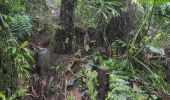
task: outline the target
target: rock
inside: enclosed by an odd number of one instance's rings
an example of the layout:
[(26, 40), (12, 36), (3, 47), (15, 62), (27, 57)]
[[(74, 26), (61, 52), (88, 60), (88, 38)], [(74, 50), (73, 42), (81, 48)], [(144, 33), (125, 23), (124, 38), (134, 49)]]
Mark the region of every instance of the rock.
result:
[(82, 100), (89, 100), (89, 98), (87, 94), (89, 92), (86, 90), (82, 92), (81, 95)]
[(85, 64), (84, 67), (87, 68), (92, 67), (94, 65), (93, 60), (89, 60), (86, 62), (89, 62)]
[(68, 79), (67, 82), (67, 87), (73, 86), (74, 82), (74, 79)]
[(53, 75), (52, 77), (50, 77), (49, 83), (51, 83), (54, 79)]

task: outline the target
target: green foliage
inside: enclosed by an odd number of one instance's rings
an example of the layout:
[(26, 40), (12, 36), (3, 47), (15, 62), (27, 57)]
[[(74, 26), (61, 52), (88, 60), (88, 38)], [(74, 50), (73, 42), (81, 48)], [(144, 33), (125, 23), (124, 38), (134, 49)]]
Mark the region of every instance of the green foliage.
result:
[[(108, 86), (109, 86), (108, 93), (106, 97), (106, 100), (122, 100), (126, 99), (139, 100), (147, 99), (148, 98), (148, 94), (143, 90), (142, 90), (141, 86), (132, 87), (133, 82), (131, 81), (138, 82), (139, 79), (134, 77), (137, 77), (136, 71), (133, 67), (131, 62), (128, 59), (122, 60), (119, 61), (119, 60), (112, 59), (104, 60), (101, 58), (103, 57), (98, 54), (97, 53), (96, 57), (100, 62), (98, 66), (102, 66), (106, 68), (108, 68), (109, 72), (108, 75), (109, 73)], [(97, 72), (92, 70), (91, 68), (86, 68), (85, 70), (81, 72), (81, 75), (78, 75), (82, 78), (83, 76), (83, 79), (86, 84), (88, 90), (88, 94), (91, 100), (96, 100), (96, 95), (94, 95), (94, 93), (97, 94), (96, 88), (98, 85), (97, 76)], [(138, 84), (137, 82), (136, 84)], [(153, 72), (152, 73), (153, 75)]]
[(170, 0), (141, 0), (142, 4), (143, 3), (153, 4), (155, 2), (156, 5), (160, 5), (166, 3), (170, 2), (168, 1)]
[[(169, 16), (168, 12), (170, 11), (169, 8), (170, 8), (168, 0), (143, 0), (139, 1), (141, 3), (137, 3), (138, 1), (139, 0), (132, 0), (132, 2), (135, 2), (139, 5), (138, 8), (137, 8), (141, 16), (138, 16), (141, 18), (138, 18), (139, 22), (137, 24), (136, 30), (132, 32), (134, 36), (133, 41), (131, 43), (131, 48), (130, 52), (131, 52), (133, 47), (133, 49), (137, 49), (137, 46), (134, 45), (138, 45), (142, 46), (142, 49), (146, 47), (145, 46), (151, 43), (158, 46), (158, 45), (160, 46), (165, 43), (166, 40), (165, 37), (167, 38), (168, 34), (166, 33), (169, 32), (168, 26), (167, 25), (169, 22)], [(146, 43), (146, 41), (142, 44), (143, 43), (137, 44), (139, 43), (135, 43), (138, 38), (142, 34), (144, 35), (140, 38), (142, 38), (146, 36), (147, 38), (150, 37)], [(155, 42), (155, 39), (153, 39), (158, 32), (161, 36)], [(140, 52), (143, 50), (139, 50)], [(145, 32), (142, 31), (145, 30)]]
[(32, 32), (31, 31), (32, 27), (31, 22), (31, 18), (30, 20), (29, 16), (23, 15), (14, 15), (16, 16), (12, 17), (12, 22), (9, 22), (9, 26), (11, 30), (11, 31), (14, 35), (16, 37), (21, 40), (26, 39), (31, 36)]
[(97, 73), (95, 71), (91, 71), (90, 67), (89, 69), (88, 67), (85, 71), (86, 75), (87, 75), (86, 80), (86, 82), (85, 80), (88, 90), (88, 94), (91, 100), (96, 100), (97, 96), (97, 92), (95, 88), (95, 86), (97, 83)]
[(6, 98), (4, 94), (0, 92), (0, 99), (2, 100), (6, 100)]
[[(122, 11), (126, 11), (126, 8), (125, 7), (121, 7), (121, 3), (115, 0), (114, 1), (100, 0), (88, 0), (90, 1), (84, 0), (78, 0), (77, 7), (76, 11), (75, 11), (77, 19), (79, 22), (80, 23), (81, 23), (86, 26), (89, 25), (87, 26), (95, 27), (95, 28), (101, 24), (101, 22), (109, 22), (112, 17), (116, 17), (119, 16), (119, 12)], [(79, 17), (80, 16), (82, 17)]]
[(33, 56), (31, 53), (31, 51), (25, 47), (27, 46), (29, 42), (27, 41), (26, 41), (22, 44), (20, 45), (15, 39), (11, 39), (11, 40), (8, 41), (16, 44), (13, 44), (16, 46), (12, 47), (5, 48), (7, 49), (5, 50), (7, 54), (13, 58), (14, 66), (16, 67), (17, 71), (19, 77), (23, 77), (21, 76), (23, 75), (27, 77), (29, 77), (29, 70), (34, 66), (29, 65), (28, 62), (29, 61), (33, 63), (35, 63)]
[(2, 87), (0, 87), (0, 89), (9, 93), (13, 94), (18, 87), (23, 86), (21, 85), (25, 82), (26, 78), (28, 78), (30, 74), (30, 69), (33, 68), (35, 62), (31, 52), (27, 48), (28, 42), (26, 42), (20, 45), (15, 39), (16, 38), (8, 37), (8, 39), (0, 38), (1, 43), (0, 46), (0, 51), (1, 57), (0, 55), (1, 64), (0, 73), (2, 76), (0, 78), (0, 86), (4, 86)]
[(24, 10), (24, 6), (21, 4), (21, 0), (1, 0), (0, 3), (0, 9), (2, 12), (1, 13), (7, 14), (11, 13), (9, 14), (13, 13), (11, 14), (16, 13), (20, 13)]
[(74, 100), (74, 98), (73, 97), (69, 95), (68, 97), (67, 95), (67, 100)]
[(27, 89), (21, 88), (17, 90), (17, 92), (10, 97), (9, 100), (15, 100), (19, 97), (20, 97), (24, 96), (27, 91)]
[(109, 86), (109, 90), (107, 95), (106, 100), (119, 100), (128, 99), (128, 98), (133, 100), (142, 99), (146, 99), (148, 95), (139, 87), (141, 86), (134, 88), (133, 88), (129, 85), (132, 84), (128, 81), (131, 80), (136, 81), (138, 80), (134, 80), (135, 75), (134, 72), (135, 70), (132, 68), (130, 63), (132, 63), (127, 59), (123, 60), (119, 61), (120, 60), (108, 59), (110, 60), (106, 60), (102, 62), (102, 66), (104, 66), (108, 68), (109, 72), (109, 80), (108, 82)]
[(21, 40), (22, 40), (29, 37), (31, 34), (32, 33), (31, 30), (32, 29), (31, 20), (29, 16), (25, 15), (21, 15), (21, 13), (23, 14), (24, 12), (24, 5), (22, 4), (22, 0), (2, 0), (0, 3), (0, 5), (2, 5), (0, 9), (2, 9), (2, 13), (1, 11), (0, 16), (2, 16), (4, 18), (5, 22), (6, 23), (7, 23), (9, 27), (12, 34)]
[(57, 83), (56, 82), (52, 82), (48, 84), (47, 88), (47, 92), (48, 94), (52, 94), (56, 92), (57, 88), (58, 90)]
[[(138, 81), (137, 82), (144, 84), (144, 87), (150, 88), (152, 92), (153, 91), (157, 88), (158, 89), (159, 87), (159, 92), (162, 93), (169, 94), (168, 84), (164, 81), (164, 77), (163, 70), (164, 70), (160, 63), (161, 62), (156, 62), (154, 61), (149, 63), (149, 65), (144, 63), (141, 58), (141, 54), (140, 56), (133, 55), (131, 59), (125, 58), (123, 59), (125, 60), (113, 60), (114, 68), (113, 66), (111, 67), (115, 69), (113, 70), (123, 71), (124, 74), (123, 75), (123, 76), (127, 76), (131, 79), (128, 80)], [(151, 52), (154, 53), (162, 55), (164, 55), (164, 51), (162, 49), (162, 45), (161, 47), (159, 43), (161, 34), (159, 33), (156, 34), (155, 33), (149, 41), (151, 42), (144, 42), (147, 44), (147, 48), (150, 48)], [(123, 47), (123, 43), (121, 42), (120, 43)], [(130, 95), (131, 98), (131, 95), (137, 95), (133, 93), (133, 94)], [(138, 52), (141, 52), (136, 50), (138, 49), (134, 49)], [(142, 94), (140, 94), (141, 96), (144, 92), (143, 90)], [(123, 55), (128, 55), (127, 53)], [(117, 75), (122, 74), (122, 73), (121, 73), (120, 73)], [(147, 37), (147, 39), (149, 38), (151, 37)], [(115, 66), (115, 62), (117, 62), (116, 64)], [(149, 81), (153, 80), (152, 81), (152, 82)], [(155, 96), (158, 97), (160, 96)], [(133, 89), (132, 91), (134, 91)], [(140, 91), (142, 91), (141, 89)]]
[(120, 14), (119, 13), (115, 8), (120, 6), (121, 5), (120, 2), (114, 1), (98, 1), (100, 2), (96, 3), (100, 5), (96, 7), (97, 8), (93, 7), (97, 10), (97, 15), (99, 15), (100, 17), (100, 15), (104, 18), (105, 18), (106, 21), (110, 21), (108, 20), (111, 19), (113, 17), (118, 17)]
[[(8, 98), (14, 94), (14, 98), (20, 96), (22, 96), (23, 91), (22, 90), (16, 91), (20, 88), (21, 88), (30, 75), (30, 69), (33, 68), (35, 63), (32, 53), (27, 47), (29, 43), (30, 42), (26, 41), (23, 43), (22, 43), (23, 39), (28, 37), (29, 36), (31, 31), (30, 31), (32, 27), (31, 26), (30, 18), (28, 16), (24, 15), (18, 15), (21, 14), (24, 8), (20, 0), (1, 0), (0, 3), (0, 5), (4, 5), (0, 9), (2, 9), (2, 14), (1, 12), (0, 16), (2, 16), (4, 23), (8, 29), (7, 30), (3, 28), (3, 25), (0, 26), (1, 37), (0, 38), (0, 75), (1, 73), (0, 80), (0, 90), (3, 91), (4, 91), (4, 93)], [(22, 41), (18, 41), (19, 39), (22, 40)]]
[[(164, 75), (162, 66), (157, 62), (158, 63), (154, 62), (152, 62), (150, 63), (154, 65), (152, 66), (148, 66), (141, 61), (140, 61), (137, 59), (135, 59), (137, 62), (138, 63), (141, 65), (142, 65), (143, 69), (143, 73), (147, 75), (148, 76), (143, 77), (139, 77), (140, 79), (143, 83), (144, 84), (148, 87), (153, 90), (157, 88), (158, 89), (159, 87), (159, 92), (162, 93), (168, 94), (170, 93), (169, 88), (169, 84), (164, 81)], [(140, 76), (143, 74), (139, 72), (139, 71), (138, 69), (139, 74), (138, 72), (138, 76)], [(147, 81), (151, 80), (153, 81), (151, 83)], [(151, 68), (154, 66), (156, 68)]]
[[(169, 25), (170, 23), (169, 16), (170, 18), (170, 9), (169, 0), (132, 0), (132, 2), (138, 4), (134, 9), (136, 10), (138, 19), (131, 19), (136, 21), (132, 31), (128, 34), (129, 41), (125, 41), (118, 39), (114, 41), (113, 46), (117, 45), (116, 46), (118, 52), (124, 50), (121, 48), (125, 48), (128, 50), (123, 55), (120, 53), (116, 54), (111, 58), (104, 60), (100, 53), (96, 53), (94, 56), (94, 62), (98, 62), (97, 67), (104, 67), (108, 68), (109, 72), (109, 78), (108, 82), (109, 86), (109, 90), (107, 96), (107, 100), (118, 100), (129, 99), (136, 100), (147, 99), (148, 95), (141, 87), (146, 87), (155, 93), (160, 94), (162, 93), (169, 94), (170, 92), (169, 84), (164, 81), (165, 74), (162, 66), (160, 62), (156, 61), (152, 61), (145, 65), (145, 63), (140, 55), (145, 47), (150, 48), (151, 52), (159, 54), (164, 56), (163, 48), (163, 44), (170, 40), (170, 34), (169, 36), (170, 29)], [(35, 18), (36, 21), (34, 27), (37, 33), (43, 32), (46, 33), (52, 33), (50, 39), (53, 40), (55, 31), (63, 29), (63, 26), (47, 24), (49, 20), (48, 19), (48, 11), (47, 0), (0, 0), (0, 10), (1, 12), (0, 16), (3, 16), (6, 25), (9, 26), (11, 33), (7, 33), (1, 26), (0, 29), (0, 35), (2, 32), (4, 36), (0, 36), (0, 90), (4, 91), (2, 95), (0, 92), (0, 98), (5, 99), (5, 95), (11, 96), (12, 94), (11, 100), (16, 99), (24, 95), (27, 89), (21, 89), (23, 83), (27, 80), (30, 75), (30, 69), (34, 67), (35, 62), (33, 56), (31, 52), (27, 47), (29, 43), (28, 41), (22, 42), (27, 39), (32, 33), (31, 17), (30, 17), (22, 13), (25, 11), (30, 15)], [(106, 37), (105, 29), (112, 18), (117, 17), (126, 12), (128, 9), (127, 5), (122, 3), (118, 0), (78, 0), (77, 6), (75, 10), (75, 18), (76, 24), (82, 25), (84, 27), (92, 27), (103, 32), (103, 37)], [(80, 76), (83, 80), (87, 88), (89, 96), (91, 100), (96, 100), (97, 95), (97, 91), (96, 87), (98, 86), (97, 76), (97, 72), (91, 68), (87, 68), (82, 71)], [(47, 87), (48, 93), (54, 93), (57, 88), (56, 83), (52, 83)], [(59, 6), (62, 0), (55, 0), (54, 2)], [(74, 99), (70, 96), (66, 98), (70, 100)], [(132, 87), (134, 83), (137, 84), (136, 88)], [(53, 69), (57, 70), (58, 66)], [(116, 30), (112, 30), (113, 33)]]
[(61, 4), (61, 0), (54, 0), (54, 3), (58, 6), (62, 5)]
[(47, 0), (23, 0), (22, 4), (23, 3), (24, 4), (26, 11), (26, 13), (32, 16), (33, 17), (44, 17), (48, 16), (49, 12), (48, 14), (49, 8), (47, 4)]
[[(107, 99), (110, 100), (120, 100), (124, 99), (141, 100), (146, 99), (149, 97), (146, 91), (141, 88), (142, 87), (146, 87), (152, 91), (159, 88), (159, 93), (163, 93), (168, 94), (169, 92), (169, 85), (163, 80), (164, 76), (162, 67), (160, 66), (158, 62), (150, 62), (153, 64), (154, 68), (148, 66), (143, 63), (144, 62), (136, 59), (138, 58), (133, 58), (134, 60), (125, 59), (123, 60), (118, 60), (112, 59), (104, 60), (101, 58), (103, 57), (98, 54), (97, 53), (96, 58), (100, 62), (100, 66), (104, 66), (108, 68), (109, 72), (109, 80), (108, 82), (109, 86), (109, 90), (107, 95)], [(151, 95), (151, 98), (157, 98), (160, 96), (158, 95)], [(140, 85), (140, 83), (144, 84), (142, 86), (138, 85), (139, 82)], [(155, 38), (158, 37), (157, 35)], [(134, 84), (135, 82), (136, 86)]]
[(129, 78), (128, 76), (121, 74), (124, 72), (118, 71), (114, 71), (110, 73), (109, 76), (109, 90), (106, 100), (122, 100), (130, 98), (130, 99), (134, 100), (138, 100), (142, 99), (142, 100), (147, 98), (147, 96), (145, 92), (138, 87), (136, 89), (132, 89), (130, 86), (130, 83), (128, 82)]
[(97, 91), (96, 87), (98, 82), (97, 81), (97, 72), (96, 71), (92, 71), (92, 69), (91, 68), (88, 68), (84, 69), (77, 74), (77, 78), (79, 78), (83, 79), (83, 83), (84, 81), (87, 87), (88, 93), (87, 91), (89, 98), (90, 96), (90, 100), (96, 100), (97, 96)]

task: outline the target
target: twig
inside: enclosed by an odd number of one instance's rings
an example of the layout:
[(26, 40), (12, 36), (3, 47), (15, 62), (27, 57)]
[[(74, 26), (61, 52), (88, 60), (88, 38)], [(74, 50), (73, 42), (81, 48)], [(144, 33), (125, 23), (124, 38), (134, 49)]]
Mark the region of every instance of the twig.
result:
[(65, 100), (67, 100), (67, 95), (66, 97), (67, 93), (67, 79), (65, 79), (65, 90), (64, 97), (65, 95)]
[(164, 56), (153, 56), (148, 58), (151, 60), (161, 60), (161, 61), (166, 59), (166, 57)]

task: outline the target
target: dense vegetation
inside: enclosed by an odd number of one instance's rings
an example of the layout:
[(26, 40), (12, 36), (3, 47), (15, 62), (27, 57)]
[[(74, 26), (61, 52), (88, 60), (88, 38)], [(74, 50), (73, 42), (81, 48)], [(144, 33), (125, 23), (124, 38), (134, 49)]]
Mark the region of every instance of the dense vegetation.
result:
[(169, 0), (1, 0), (0, 3), (0, 100), (62, 100), (135, 100), (170, 100), (170, 45), (169, 41), (170, 37), (170, 4)]

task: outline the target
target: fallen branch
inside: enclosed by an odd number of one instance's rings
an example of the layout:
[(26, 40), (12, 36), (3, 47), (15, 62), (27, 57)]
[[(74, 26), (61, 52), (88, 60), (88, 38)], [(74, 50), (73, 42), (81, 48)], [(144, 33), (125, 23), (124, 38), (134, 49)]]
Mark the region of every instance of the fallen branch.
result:
[(164, 56), (153, 56), (148, 58), (151, 60), (158, 60), (162, 61), (166, 60), (166, 57)]

